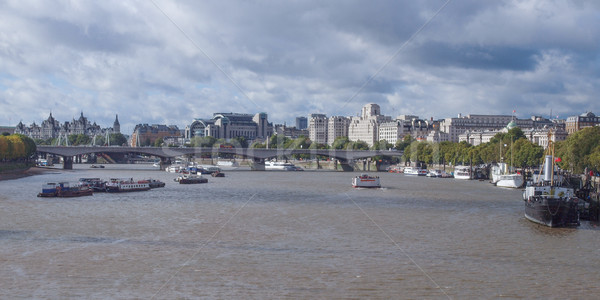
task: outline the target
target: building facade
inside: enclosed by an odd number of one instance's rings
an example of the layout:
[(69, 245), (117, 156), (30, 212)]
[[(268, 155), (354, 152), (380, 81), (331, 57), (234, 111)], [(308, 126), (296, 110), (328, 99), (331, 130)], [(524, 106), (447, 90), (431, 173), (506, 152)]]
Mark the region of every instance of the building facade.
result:
[(327, 144), (331, 146), (334, 142), (336, 138), (341, 137), (348, 137), (348, 131), (350, 122), (350, 118), (342, 116), (332, 116), (328, 118), (327, 131)]
[(181, 133), (179, 129), (176, 125), (163, 125), (155, 124), (151, 125), (145, 124), (139, 124), (135, 126), (135, 127), (130, 139), (130, 146), (135, 147), (146, 146), (150, 146), (154, 144), (157, 139), (161, 138), (164, 140), (170, 138), (176, 138), (181, 136)]
[(26, 135), (33, 139), (44, 139), (44, 140), (53, 138), (64, 137), (71, 135), (83, 134), (91, 137), (98, 136), (102, 136), (108, 133), (120, 133), (120, 127), (117, 116), (112, 128), (102, 128), (94, 122), (92, 124), (82, 113), (78, 119), (73, 118), (70, 122), (61, 123), (53, 117), (51, 112), (48, 118), (38, 125), (34, 122), (30, 126), (26, 126), (21, 122), (15, 127), (15, 133)]
[(309, 118), (308, 123), (309, 139), (313, 142), (321, 144), (325, 144), (329, 141), (327, 140), (328, 130), (328, 117), (324, 114), (311, 114)]
[(565, 127), (567, 134), (571, 134), (580, 130), (587, 127), (600, 126), (600, 118), (591, 112), (587, 112), (577, 116), (572, 116), (568, 117), (565, 123)]
[(352, 117), (349, 127), (348, 134), (349, 141), (365, 141), (369, 146), (373, 146), (375, 142), (379, 141), (379, 127), (382, 123), (392, 121), (391, 117), (382, 115), (381, 114), (379, 105), (371, 103), (364, 106), (361, 111), (361, 115), (358, 117)]
[(296, 117), (296, 125), (295, 127), (300, 130), (303, 130), (308, 128), (308, 119), (305, 117)]
[(212, 119), (195, 119), (190, 125), (186, 126), (185, 133), (186, 140), (195, 137), (201, 137), (210, 136), (219, 139), (224, 139), (226, 140), (237, 137), (243, 137), (250, 141), (258, 139), (265, 140), (273, 134), (273, 125), (268, 122), (268, 117), (266, 113), (249, 114), (233, 113), (214, 113)]

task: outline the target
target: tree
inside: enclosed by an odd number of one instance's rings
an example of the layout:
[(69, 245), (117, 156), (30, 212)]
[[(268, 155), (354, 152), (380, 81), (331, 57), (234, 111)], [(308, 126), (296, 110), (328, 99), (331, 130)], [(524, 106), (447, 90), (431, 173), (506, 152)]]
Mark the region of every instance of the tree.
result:
[(403, 139), (402, 140), (398, 140), (395, 145), (395, 148), (400, 151), (404, 150), (407, 147), (414, 141), (416, 140), (409, 135), (405, 135)]
[[(112, 145), (126, 145), (127, 143), (127, 139), (123, 134), (119, 133), (114, 133), (109, 135), (110, 143)], [(150, 145), (150, 141), (148, 141), (147, 146), (149, 146)]]
[(159, 147), (163, 146), (164, 142), (163, 138), (157, 138), (154, 142), (154, 147)]
[(569, 135), (566, 140), (556, 143), (556, 155), (561, 158), (562, 161), (558, 163), (561, 168), (570, 170), (577, 173), (582, 173), (586, 167), (591, 167), (589, 164), (590, 160), (590, 156), (600, 144), (600, 127), (588, 127)]
[(339, 136), (338, 135), (332, 144), (332, 148), (334, 149), (341, 150), (346, 148), (349, 142), (350, 142), (348, 137), (346, 136)]
[(349, 150), (369, 150), (369, 147), (367, 143), (363, 141), (359, 140), (355, 142), (352, 142), (352, 141), (348, 143), (346, 149)]
[(213, 147), (213, 146), (216, 142), (216, 138), (211, 136), (207, 136), (203, 137), (193, 137), (191, 141), (191, 145), (194, 147), (204, 147), (208, 148)]

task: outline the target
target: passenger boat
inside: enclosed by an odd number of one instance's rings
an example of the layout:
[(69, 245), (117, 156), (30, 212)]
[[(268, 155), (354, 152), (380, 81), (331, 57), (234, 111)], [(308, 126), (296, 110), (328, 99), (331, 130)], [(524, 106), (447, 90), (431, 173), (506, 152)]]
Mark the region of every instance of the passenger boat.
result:
[(367, 174), (362, 174), (359, 176), (355, 176), (352, 180), (352, 186), (355, 188), (380, 188), (381, 186), (379, 177), (375, 176), (370, 176)]
[(525, 217), (530, 221), (551, 227), (575, 227), (580, 225), (578, 205), (581, 200), (576, 197), (574, 189), (568, 186), (564, 186), (559, 182), (554, 182), (554, 148), (549, 137), (550, 144), (548, 147), (550, 154), (545, 156), (543, 171), (544, 178), (538, 182), (529, 182), (523, 194), (525, 205)]
[(207, 183), (208, 179), (200, 175), (188, 174), (190, 175), (183, 175), (178, 177), (174, 179), (175, 181), (180, 183), (181, 184), (194, 184)]
[(62, 182), (54, 183), (50, 182), (42, 185), (42, 192), (38, 193), (37, 197), (71, 197), (88, 196), (93, 194), (93, 190), (89, 188), (78, 186), (79, 185), (72, 186), (67, 182)]
[(269, 161), (265, 162), (265, 170), (270, 170), (289, 171), (298, 171), (297, 167), (293, 164), (288, 162), (272, 161)]
[(148, 182), (140, 181), (134, 181), (133, 178), (112, 178), (106, 184), (106, 192), (128, 192), (141, 191), (145, 191), (150, 189), (150, 185)]
[(459, 165), (455, 167), (454, 172), (454, 178), (457, 179), (471, 179), (471, 167), (469, 166), (463, 166)]
[(404, 174), (409, 175), (426, 176), (427, 174), (427, 170), (417, 167), (410, 167), (410, 166), (404, 168)]

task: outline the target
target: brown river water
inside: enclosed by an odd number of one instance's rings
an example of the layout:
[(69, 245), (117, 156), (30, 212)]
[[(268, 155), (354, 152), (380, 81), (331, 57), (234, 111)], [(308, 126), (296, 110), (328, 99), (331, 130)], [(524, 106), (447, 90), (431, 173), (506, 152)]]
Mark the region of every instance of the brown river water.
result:
[[(143, 165), (110, 165), (105, 169), (92, 169), (77, 164), (74, 170), (56, 170), (40, 175), (0, 182), (0, 299), (297, 299), (373, 299), (594, 298), (600, 294), (600, 229), (596, 223), (585, 222), (577, 229), (550, 229), (525, 220), (521, 190), (497, 188), (487, 182), (405, 176), (401, 174), (379, 173), (383, 189), (353, 189), (350, 184), (354, 173), (324, 171), (286, 172), (227, 171), (224, 178), (210, 178), (207, 184), (180, 185), (172, 181), (175, 175)], [(76, 198), (37, 198), (42, 184), (49, 181), (76, 181), (81, 177), (113, 177), (156, 178), (167, 182), (166, 187), (144, 192), (114, 194), (96, 193), (92, 196)]]

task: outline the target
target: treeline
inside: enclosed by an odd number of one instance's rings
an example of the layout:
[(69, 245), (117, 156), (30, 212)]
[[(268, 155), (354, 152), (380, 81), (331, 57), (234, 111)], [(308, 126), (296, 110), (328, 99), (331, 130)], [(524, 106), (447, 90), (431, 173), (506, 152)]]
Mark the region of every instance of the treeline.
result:
[(36, 153), (36, 145), (34, 141), (30, 138), (26, 136), (20, 134), (16, 134), (10, 135), (7, 133), (3, 133), (0, 137), (0, 161), (18, 161), (29, 160), (34, 158)]
[(569, 170), (575, 173), (582, 173), (586, 171), (600, 172), (600, 126), (585, 128), (570, 135), (568, 137), (565, 141), (557, 142), (555, 148), (556, 156), (560, 158), (559, 166), (564, 169)]

